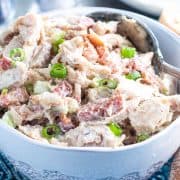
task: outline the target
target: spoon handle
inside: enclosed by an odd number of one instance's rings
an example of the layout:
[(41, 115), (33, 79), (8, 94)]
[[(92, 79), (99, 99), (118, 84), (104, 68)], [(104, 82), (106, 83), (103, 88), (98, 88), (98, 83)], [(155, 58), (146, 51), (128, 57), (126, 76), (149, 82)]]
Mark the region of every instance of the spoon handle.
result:
[(171, 75), (175, 77), (179, 80), (180, 80), (180, 70), (177, 68), (176, 68), (173, 66), (169, 64), (164, 61), (161, 63), (161, 71)]

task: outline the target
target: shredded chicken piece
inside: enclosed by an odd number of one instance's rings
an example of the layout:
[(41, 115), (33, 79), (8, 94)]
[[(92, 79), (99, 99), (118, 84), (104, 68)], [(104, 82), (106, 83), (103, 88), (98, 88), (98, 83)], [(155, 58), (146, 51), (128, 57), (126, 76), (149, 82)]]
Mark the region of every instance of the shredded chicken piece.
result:
[(121, 146), (123, 145), (122, 141), (125, 139), (125, 135), (120, 136), (122, 137), (117, 137), (112, 134), (107, 126), (105, 125), (100, 126), (96, 125), (91, 125), (81, 124), (81, 125), (73, 130), (70, 130), (70, 131), (66, 133), (65, 138), (64, 137), (65, 142), (68, 142), (68, 145), (71, 146), (80, 146), (78, 147), (85, 146), (91, 146), (114, 147)]

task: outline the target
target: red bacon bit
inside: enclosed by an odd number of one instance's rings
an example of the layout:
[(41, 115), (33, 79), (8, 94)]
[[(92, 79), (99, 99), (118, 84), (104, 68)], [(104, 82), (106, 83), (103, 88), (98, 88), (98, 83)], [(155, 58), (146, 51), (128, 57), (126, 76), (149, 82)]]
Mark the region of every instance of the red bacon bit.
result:
[(99, 46), (97, 47), (96, 48), (97, 52), (99, 56), (98, 62), (103, 65), (106, 65), (110, 62), (107, 61), (107, 57), (108, 55), (106, 50), (104, 46)]
[(6, 70), (10, 69), (12, 65), (10, 60), (8, 58), (4, 57), (0, 59), (0, 69), (5, 70)]
[(94, 104), (90, 103), (86, 105), (83, 106), (79, 111), (77, 115), (80, 122), (81, 121), (89, 121), (96, 120), (100, 119), (104, 117), (109, 117), (115, 114), (121, 110), (122, 108), (122, 100), (120, 96), (116, 96), (109, 99), (106, 99), (101, 102)]
[(62, 97), (70, 96), (72, 93), (72, 88), (71, 84), (70, 84), (66, 81), (62, 81), (54, 88), (53, 92), (54, 92), (61, 96)]
[(135, 61), (132, 60), (130, 61), (129, 62), (126, 66), (128, 73), (131, 72), (136, 71), (134, 70), (138, 70), (138, 69), (137, 65)]

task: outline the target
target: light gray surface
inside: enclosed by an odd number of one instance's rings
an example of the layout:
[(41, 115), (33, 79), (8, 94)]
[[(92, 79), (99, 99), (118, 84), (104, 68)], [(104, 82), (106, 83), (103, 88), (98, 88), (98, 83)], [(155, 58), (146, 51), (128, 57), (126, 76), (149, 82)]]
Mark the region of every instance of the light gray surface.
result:
[(176, 6), (180, 6), (179, 0), (157, 0), (159, 1), (155, 0), (118, 0), (124, 2), (126, 4), (139, 10), (143, 12), (145, 12), (155, 15), (159, 16), (163, 8), (166, 8), (173, 5)]

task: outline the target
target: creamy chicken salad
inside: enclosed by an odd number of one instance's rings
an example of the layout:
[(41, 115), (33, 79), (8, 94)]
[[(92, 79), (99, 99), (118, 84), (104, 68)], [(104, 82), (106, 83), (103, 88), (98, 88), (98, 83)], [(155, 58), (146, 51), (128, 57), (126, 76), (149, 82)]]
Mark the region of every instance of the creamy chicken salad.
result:
[(159, 76), (155, 74), (153, 67), (151, 63), (154, 53), (150, 51), (146, 52), (139, 51), (127, 37), (119, 34), (116, 30), (122, 25), (116, 21), (105, 22), (99, 21), (95, 22), (92, 18), (81, 16), (57, 17), (55, 18), (42, 16), (30, 13), (22, 17), (19, 17), (12, 26), (7, 29), (0, 37), (0, 44), (1, 48), (0, 53), (0, 115), (1, 121), (15, 128), (31, 138), (47, 143), (55, 144), (61, 146), (75, 146), (82, 147), (86, 146), (117, 147), (137, 143), (145, 140), (163, 129), (173, 121), (178, 115), (180, 111), (180, 95), (170, 95), (175, 93), (174, 81), (169, 78), (168, 75)]

